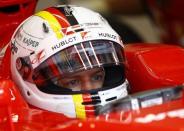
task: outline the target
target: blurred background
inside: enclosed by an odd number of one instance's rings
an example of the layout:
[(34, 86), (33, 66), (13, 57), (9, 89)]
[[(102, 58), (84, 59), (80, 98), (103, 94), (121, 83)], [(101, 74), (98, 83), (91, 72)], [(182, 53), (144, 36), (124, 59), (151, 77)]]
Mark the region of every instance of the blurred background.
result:
[(160, 43), (173, 44), (184, 45), (184, 14), (183, 16), (184, 8), (183, 10), (184, 4), (184, 0), (64, 0), (39, 0), (36, 9), (38, 11), (46, 7), (58, 4), (65, 4), (63, 3), (78, 5), (86, 7), (96, 11), (102, 14), (108, 20), (111, 25), (122, 37), (125, 44), (144, 42), (145, 43)]
[[(119, 34), (122, 36), (124, 43), (143, 42), (156, 43), (160, 42), (160, 40), (157, 34), (154, 26), (151, 22), (147, 15), (144, 14), (143, 11), (141, 3), (138, 2), (138, 0), (86, 0), (71, 0), (66, 2), (61, 0), (39, 0), (37, 6), (36, 11), (40, 10), (51, 5), (61, 4), (65, 3), (83, 6), (89, 8), (98, 12), (102, 14)], [(122, 6), (118, 5), (121, 4)]]

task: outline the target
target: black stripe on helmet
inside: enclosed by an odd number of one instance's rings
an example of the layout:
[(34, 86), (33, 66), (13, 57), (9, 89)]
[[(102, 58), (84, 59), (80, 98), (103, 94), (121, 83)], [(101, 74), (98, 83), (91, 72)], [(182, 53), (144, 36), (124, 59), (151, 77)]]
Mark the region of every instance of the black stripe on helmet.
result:
[(71, 26), (76, 25), (78, 25), (79, 24), (74, 15), (73, 14), (73, 9), (75, 8), (71, 8), (73, 7), (66, 5), (68, 6), (60, 7), (56, 7), (60, 12), (61, 10), (61, 14), (62, 13), (65, 15)]

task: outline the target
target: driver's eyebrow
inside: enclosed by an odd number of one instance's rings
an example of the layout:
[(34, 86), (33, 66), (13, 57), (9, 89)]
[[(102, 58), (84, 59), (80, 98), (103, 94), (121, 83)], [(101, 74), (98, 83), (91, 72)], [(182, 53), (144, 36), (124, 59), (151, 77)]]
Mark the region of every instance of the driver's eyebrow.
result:
[[(79, 78), (80, 76), (80, 72), (77, 74), (69, 75), (62, 79), (72, 79), (74, 77), (75, 78)], [(103, 71), (102, 69), (99, 69), (95, 71), (90, 74), (96, 74), (100, 72), (104, 72)]]

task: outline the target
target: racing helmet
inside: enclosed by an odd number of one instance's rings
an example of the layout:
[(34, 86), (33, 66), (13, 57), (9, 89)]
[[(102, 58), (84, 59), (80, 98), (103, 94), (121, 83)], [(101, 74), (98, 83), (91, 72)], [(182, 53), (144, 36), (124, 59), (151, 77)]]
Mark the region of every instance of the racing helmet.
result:
[[(104, 18), (99, 14), (83, 7), (72, 5), (59, 5), (54, 7), (50, 7), (33, 15), (24, 21), (17, 29), (11, 39), (11, 72), (13, 80), (14, 80), (28, 103), (36, 107), (46, 110), (64, 114), (70, 117), (77, 118), (84, 118), (96, 115), (96, 107), (102, 106), (110, 102), (127, 96), (128, 92), (127, 93), (128, 82), (125, 76), (125, 68), (124, 47), (120, 36), (115, 32)], [(89, 78), (93, 88), (83, 88), (82, 84), (75, 79), (87, 79), (89, 74), (93, 78)]]

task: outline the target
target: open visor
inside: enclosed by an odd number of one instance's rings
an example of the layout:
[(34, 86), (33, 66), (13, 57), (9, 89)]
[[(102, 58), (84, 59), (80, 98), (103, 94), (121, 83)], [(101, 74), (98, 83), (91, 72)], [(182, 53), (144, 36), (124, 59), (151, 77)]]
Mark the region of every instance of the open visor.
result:
[[(51, 82), (55, 83), (56, 80), (72, 74), (78, 72), (99, 67), (103, 68), (104, 66), (121, 65), (124, 63), (123, 48), (120, 44), (111, 41), (103, 40), (92, 40), (94, 41), (89, 41), (81, 43), (76, 44), (58, 52), (47, 59), (37, 67), (35, 69), (29, 68), (32, 71), (27, 71), (29, 70), (24, 68), (24, 71), (22, 71), (22, 68), (18, 68), (19, 72), (22, 76), (24, 80), (35, 83), (37, 86), (41, 86), (46, 85)], [(29, 62), (28, 58), (21, 58), (21, 65), (25, 65), (24, 67), (28, 66), (30, 62)]]

